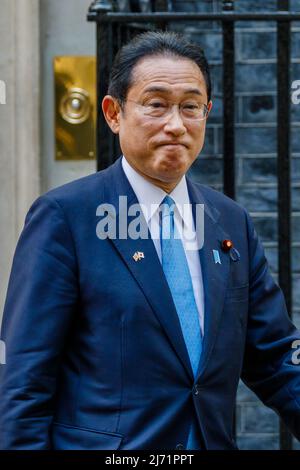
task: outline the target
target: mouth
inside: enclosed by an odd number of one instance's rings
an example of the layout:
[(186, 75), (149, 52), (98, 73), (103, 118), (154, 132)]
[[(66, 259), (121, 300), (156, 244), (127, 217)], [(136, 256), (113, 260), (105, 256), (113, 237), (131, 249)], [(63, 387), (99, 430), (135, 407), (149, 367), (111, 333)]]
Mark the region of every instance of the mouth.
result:
[(159, 145), (160, 146), (173, 148), (176, 147), (182, 147), (187, 148), (187, 146), (185, 144), (177, 142), (166, 142)]

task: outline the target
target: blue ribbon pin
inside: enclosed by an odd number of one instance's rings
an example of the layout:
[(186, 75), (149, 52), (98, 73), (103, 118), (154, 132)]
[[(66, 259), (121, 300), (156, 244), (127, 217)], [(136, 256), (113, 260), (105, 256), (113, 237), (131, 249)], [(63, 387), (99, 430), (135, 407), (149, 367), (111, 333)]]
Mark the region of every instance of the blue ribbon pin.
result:
[(217, 250), (213, 250), (213, 253), (215, 264), (221, 264), (221, 260), (220, 258), (219, 251)]

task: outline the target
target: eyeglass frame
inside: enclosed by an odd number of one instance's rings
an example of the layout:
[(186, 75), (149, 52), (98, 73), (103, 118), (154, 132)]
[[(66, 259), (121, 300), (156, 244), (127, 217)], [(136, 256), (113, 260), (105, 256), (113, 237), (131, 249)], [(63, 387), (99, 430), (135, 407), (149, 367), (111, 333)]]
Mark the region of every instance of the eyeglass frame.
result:
[[(170, 113), (171, 109), (175, 106), (177, 106), (179, 111), (180, 117), (184, 120), (189, 120), (195, 122), (203, 121), (208, 118), (209, 111), (208, 104), (200, 103), (200, 105), (204, 107), (206, 113), (205, 117), (201, 118), (194, 118), (183, 116), (181, 112), (181, 107), (180, 109), (181, 104), (176, 103), (166, 100), (168, 104), (168, 108), (167, 113), (161, 116), (152, 116), (149, 114), (144, 113), (144, 115), (155, 119), (165, 119)], [(127, 101), (132, 102), (139, 106), (140, 107), (145, 109), (147, 106), (134, 100), (126, 98), (126, 100), (124, 100), (124, 104)]]

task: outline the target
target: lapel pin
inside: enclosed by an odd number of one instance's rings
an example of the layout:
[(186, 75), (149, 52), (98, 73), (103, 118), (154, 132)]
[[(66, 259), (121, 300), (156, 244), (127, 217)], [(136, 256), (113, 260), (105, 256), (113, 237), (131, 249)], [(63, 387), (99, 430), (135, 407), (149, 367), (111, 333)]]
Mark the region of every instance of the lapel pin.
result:
[(220, 258), (219, 251), (217, 250), (213, 250), (213, 255), (215, 263), (216, 264), (221, 264), (221, 260)]
[(230, 255), (231, 259), (235, 262), (239, 261), (240, 257), (240, 253), (239, 252), (236, 248), (232, 247), (230, 251)]
[(231, 240), (227, 239), (226, 239), (221, 242), (222, 250), (226, 252), (228, 252), (233, 246), (233, 242)]
[(239, 261), (240, 257), (240, 255), (239, 251), (235, 248), (234, 248), (232, 240), (226, 239), (221, 242), (222, 250), (226, 252), (229, 252), (230, 258), (235, 262)]
[(144, 253), (142, 252), (137, 251), (139, 252), (135, 252), (133, 256), (133, 258), (136, 262), (141, 260), (141, 259), (145, 258)]

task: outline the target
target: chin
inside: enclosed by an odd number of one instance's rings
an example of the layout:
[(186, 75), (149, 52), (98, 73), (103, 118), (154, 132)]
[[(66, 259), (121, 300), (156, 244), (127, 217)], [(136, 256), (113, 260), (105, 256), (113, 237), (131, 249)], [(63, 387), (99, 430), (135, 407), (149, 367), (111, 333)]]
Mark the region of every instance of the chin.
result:
[(173, 159), (175, 160), (169, 161), (164, 165), (163, 171), (167, 174), (171, 174), (177, 177), (181, 176), (187, 171), (188, 167), (189, 167), (185, 161), (177, 159)]

